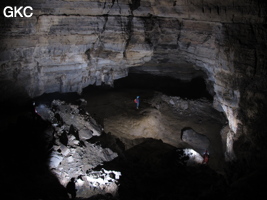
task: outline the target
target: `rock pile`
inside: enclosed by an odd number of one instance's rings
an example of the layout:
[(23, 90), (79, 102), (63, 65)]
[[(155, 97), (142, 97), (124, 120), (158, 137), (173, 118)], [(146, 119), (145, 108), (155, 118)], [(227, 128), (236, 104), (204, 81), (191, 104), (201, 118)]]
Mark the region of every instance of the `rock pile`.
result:
[(194, 100), (188, 99), (184, 99), (177, 96), (170, 96), (159, 94), (160, 100), (165, 102), (172, 107), (174, 111), (181, 113), (179, 114), (187, 115), (187, 116), (195, 112), (201, 113), (205, 113), (209, 110), (208, 109), (212, 108), (212, 103), (206, 99), (205, 98)]
[(51, 103), (51, 108), (43, 105), (38, 106), (37, 109), (42, 118), (51, 122), (54, 128), (54, 133), (47, 136), (51, 144), (51, 148), (50, 167), (54, 174), (56, 174), (62, 185), (66, 186), (69, 181), (75, 177), (77, 193), (77, 197), (89, 197), (98, 194), (104, 194), (109, 193), (115, 196), (118, 188), (117, 183), (121, 174), (120, 172), (102, 169), (98, 171), (94, 171), (93, 169), (105, 162), (112, 160), (119, 155), (108, 148), (102, 148), (101, 145), (90, 143), (89, 139), (94, 136), (100, 136), (102, 129), (88, 113), (83, 111), (80, 107), (76, 105), (67, 104), (63, 101), (55, 100)]

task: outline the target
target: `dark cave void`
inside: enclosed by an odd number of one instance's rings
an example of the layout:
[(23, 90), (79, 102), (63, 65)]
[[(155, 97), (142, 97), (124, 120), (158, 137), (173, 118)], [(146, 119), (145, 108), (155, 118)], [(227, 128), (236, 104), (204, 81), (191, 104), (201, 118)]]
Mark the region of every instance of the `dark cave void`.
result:
[(205, 80), (201, 77), (197, 77), (190, 80), (192, 81), (185, 81), (166, 76), (161, 76), (149, 74), (129, 73), (127, 77), (119, 79), (114, 81), (114, 88), (133, 89), (148, 89), (158, 91), (170, 96), (178, 96), (183, 98), (192, 99), (206, 98), (209, 100), (213, 100), (213, 96), (208, 92), (206, 87)]

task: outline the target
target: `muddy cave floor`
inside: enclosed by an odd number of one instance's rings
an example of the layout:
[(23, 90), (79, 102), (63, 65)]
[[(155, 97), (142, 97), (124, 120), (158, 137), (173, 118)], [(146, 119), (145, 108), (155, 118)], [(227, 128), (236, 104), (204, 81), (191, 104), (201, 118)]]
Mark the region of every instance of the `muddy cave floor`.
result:
[[(255, 191), (263, 191), (262, 185), (256, 184), (258, 181), (253, 180), (253, 186), (247, 184), (247, 178), (230, 187), (231, 181), (231, 175), (239, 176), (238, 172), (229, 173), (230, 179), (228, 179), (223, 175), (224, 169), (224, 164), (222, 145), (220, 137), (220, 131), (226, 122), (224, 116), (212, 109), (205, 109), (203, 114), (198, 113), (172, 112), (170, 108), (166, 105), (162, 105), (160, 109), (161, 114), (164, 115), (163, 123), (174, 126), (177, 131), (174, 136), (176, 142), (173, 146), (157, 139), (141, 139), (135, 136), (131, 137), (114, 133), (115, 136), (121, 139), (125, 146), (124, 159), (120, 156), (109, 163), (105, 163), (98, 168), (103, 168), (121, 171), (123, 175), (120, 181), (119, 194), (118, 199), (205, 199), (209, 198), (224, 199), (234, 199), (241, 197), (246, 197), (253, 196)], [(134, 121), (144, 115), (157, 115), (158, 108), (153, 107), (150, 101), (155, 96), (155, 92), (151, 90), (130, 89), (130, 90), (121, 89), (117, 90), (88, 89), (81, 96), (74, 94), (55, 94), (43, 95), (34, 100), (38, 103), (48, 104), (54, 99), (60, 99), (74, 104), (78, 99), (83, 98), (87, 100), (86, 110), (103, 126), (106, 133), (110, 132), (112, 134), (116, 127), (123, 130), (123, 126), (116, 124), (119, 120), (129, 118), (125, 121)], [(19, 128), (14, 128), (14, 135), (4, 137), (4, 141), (12, 141), (11, 137), (18, 137), (10, 151), (11, 155), (3, 156), (10, 163), (0, 171), (5, 172), (3, 181), (8, 180), (6, 186), (12, 185), (12, 173), (18, 170), (14, 163), (19, 163), (20, 167), (20, 172), (16, 174), (16, 179), (23, 180), (24, 184), (19, 188), (8, 189), (9, 192), (24, 193), (29, 187), (46, 193), (49, 195), (42, 195), (42, 199), (62, 199), (65, 195), (62, 187), (53, 175), (43, 166), (46, 155), (40, 155), (41, 150), (39, 144), (33, 145), (36, 139), (39, 140), (38, 136), (34, 135), (34, 139), (30, 138), (33, 135), (23, 136), (18, 133)], [(181, 130), (186, 127), (190, 127), (200, 133), (207, 135), (211, 141), (211, 158), (208, 166), (186, 167), (177, 162), (176, 148), (188, 148), (189, 146), (181, 140)], [(136, 110), (133, 101), (137, 94), (141, 99), (141, 105), (139, 110)], [(110, 197), (98, 195), (89, 199), (110, 199)], [(36, 147), (35, 153), (31, 152), (31, 157), (27, 157), (27, 153)], [(34, 199), (40, 194), (33, 194), (27, 199)], [(16, 119), (12, 113), (8, 120)], [(256, 174), (257, 179), (262, 175)], [(110, 134), (106, 134), (106, 138), (110, 137)], [(24, 112), (22, 109), (21, 113), (15, 115), (20, 115)], [(173, 137), (171, 139), (168, 143), (172, 143)], [(14, 156), (18, 156), (16, 162)], [(18, 152), (23, 149), (19, 156)], [(33, 158), (37, 158), (34, 162)]]

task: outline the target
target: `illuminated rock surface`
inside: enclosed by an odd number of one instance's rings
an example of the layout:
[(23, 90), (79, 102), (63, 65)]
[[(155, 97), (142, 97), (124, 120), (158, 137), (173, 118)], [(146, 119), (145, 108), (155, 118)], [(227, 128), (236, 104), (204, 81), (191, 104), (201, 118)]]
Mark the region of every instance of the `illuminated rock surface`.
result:
[[(1, 2), (1, 6), (10, 5), (14, 2), (34, 7), (34, 13), (32, 18), (5, 18), (0, 16), (1, 27), (0, 32), (0, 92), (3, 127), (3, 132), (9, 133), (5, 128), (8, 120), (13, 122), (20, 113), (15, 104), (25, 105), (25, 99), (38, 96), (44, 93), (59, 92), (76, 92), (81, 93), (83, 88), (89, 85), (113, 85), (115, 81), (127, 76), (133, 67), (140, 66), (145, 69), (141, 73), (163, 74), (185, 80), (192, 79), (196, 74), (205, 80), (209, 92), (213, 97), (213, 104), (216, 109), (224, 113), (229, 123), (221, 132), (222, 146), (226, 161), (234, 161), (228, 176), (237, 190), (230, 191), (234, 194), (249, 192), (255, 193), (244, 183), (256, 177), (261, 177), (262, 169), (266, 167), (266, 136), (267, 124), (265, 120), (267, 111), (266, 100), (267, 96), (266, 65), (266, 12), (267, 8), (265, 0), (227, 0), (223, 1), (217, 0), (178, 0), (174, 1), (144, 0), (111, 0), (107, 1), (89, 0), (26, 0)], [(33, 132), (44, 131), (42, 127), (26, 125), (23, 131), (30, 132), (30, 138), (26, 137), (29, 141), (40, 141)], [(12, 127), (12, 133), (19, 138), (15, 141), (25, 139), (13, 132), (20, 132), (23, 120), (19, 119), (19, 127)], [(22, 150), (23, 156), (31, 153), (37, 146), (29, 144), (30, 149), (23, 150), (23, 145), (15, 143)], [(28, 172), (33, 169), (35, 163), (30, 160), (26, 159), (27, 164), (20, 167)], [(170, 99), (169, 103), (187, 111), (188, 101), (177, 105), (174, 99)], [(180, 76), (189, 68), (198, 71), (190, 75)], [(83, 131), (80, 126), (81, 135), (84, 139), (90, 137), (90, 132)], [(11, 162), (13, 171), (17, 171), (16, 164), (12, 159), (17, 155), (11, 152), (12, 156)], [(7, 119), (4, 110), (15, 115)], [(180, 70), (169, 71), (173, 67)], [(153, 110), (155, 116), (159, 111)], [(22, 164), (24, 159), (18, 158)], [(74, 145), (78, 141), (73, 140)]]
[(96, 194), (104, 194), (109, 193), (115, 196), (118, 189), (117, 183), (121, 174), (120, 172), (113, 171), (109, 171), (102, 169), (98, 171), (94, 171), (93, 169), (104, 162), (107, 162), (117, 157), (119, 155), (108, 148), (102, 148), (100, 144), (93, 144), (88, 142), (87, 140), (94, 136), (100, 136), (102, 131), (100, 126), (96, 124), (95, 120), (88, 113), (80, 114), (81, 111), (78, 106), (65, 103), (64, 101), (55, 100), (51, 102), (51, 107), (47, 107), (46, 105), (41, 105), (36, 108), (42, 119), (50, 121), (53, 125), (55, 130), (53, 135), (49, 167), (53, 173), (57, 176), (61, 184), (66, 187), (67, 183), (73, 178), (75, 178), (77, 192), (77, 197), (87, 197), (87, 198)]
[(83, 88), (91, 84), (99, 85), (103, 84), (112, 85), (114, 81), (128, 75), (128, 69), (134, 66), (145, 66), (160, 67), (164, 72), (164, 67), (174, 66), (178, 68), (186, 66), (191, 66), (206, 73), (205, 79), (214, 98), (214, 103), (217, 109), (222, 110), (226, 114), (230, 127), (227, 158), (231, 160), (236, 157), (232, 147), (235, 141), (248, 137), (256, 139), (262, 136), (250, 136), (254, 129), (252, 121), (259, 121), (264, 113), (265, 106), (266, 72), (265, 67), (266, 53), (266, 29), (264, 25), (266, 21), (266, 3), (262, 1), (217, 1), (212, 0), (202, 1), (185, 0), (171, 1), (140, 0), (130, 1), (126, 0), (118, 1), (97, 1), (93, 0), (83, 1), (49, 1), (25, 0), (24, 4), (34, 7), (33, 18), (1, 18), (1, 84), (2, 100), (9, 100), (16, 96), (27, 95), (32, 97), (51, 92), (77, 92), (81, 93)]
[[(9, 150), (9, 154), (5, 154), (3, 158), (10, 165), (3, 165), (3, 180), (5, 180), (5, 193), (12, 199), (34, 199), (38, 198), (50, 200), (61, 199), (66, 199), (67, 194), (64, 186), (72, 177), (76, 178), (77, 197), (81, 199), (138, 199), (172, 198), (182, 197), (191, 199), (217, 197), (231, 199), (242, 196), (238, 190), (243, 187), (247, 180), (242, 178), (242, 187), (239, 185), (238, 176), (242, 177), (244, 166), (233, 165), (230, 172), (228, 166), (224, 176), (210, 168), (218, 161), (215, 152), (211, 152), (210, 164), (206, 166), (201, 165), (202, 157), (196, 152), (189, 148), (183, 149), (164, 143), (160, 140), (149, 138), (137, 138), (133, 140), (121, 140), (110, 134), (102, 133), (87, 139), (80, 138), (79, 131), (72, 125), (65, 123), (62, 119), (66, 112), (75, 116), (76, 124), (84, 124), (90, 131), (93, 126), (95, 130), (101, 130), (101, 126), (96, 123), (83, 109), (87, 105), (79, 106), (58, 101), (53, 101), (50, 112), (49, 106), (37, 103), (37, 108), (39, 115), (48, 116), (52, 124), (38, 117), (33, 118), (29, 110), (21, 109), (18, 118), (11, 112), (6, 115), (12, 126), (1, 127), (2, 133), (9, 133), (3, 135), (4, 141), (13, 141), (14, 148)], [(10, 174), (19, 169), (20, 173), (15, 176), (19, 180), (23, 180), (23, 184), (18, 187), (13, 187), (14, 179), (10, 179)], [(245, 192), (249, 195), (255, 191), (260, 192), (256, 183)], [(261, 180), (259, 174), (251, 174), (251, 178), (256, 178)], [(103, 106), (103, 110), (112, 110), (112, 104), (109, 109)], [(37, 102), (41, 101), (48, 102), (40, 97)], [(118, 99), (117, 103), (122, 101), (115, 93)], [(141, 107), (140, 112), (146, 109)], [(134, 107), (130, 101), (135, 113)], [(153, 116), (154, 112), (149, 114)], [(205, 118), (202, 118), (204, 124)]]
[(196, 132), (192, 129), (184, 129), (182, 135), (182, 140), (187, 143), (194, 147), (195, 150), (202, 154), (207, 149), (209, 149), (210, 142), (209, 141), (208, 137), (207, 137), (204, 135), (200, 134)]

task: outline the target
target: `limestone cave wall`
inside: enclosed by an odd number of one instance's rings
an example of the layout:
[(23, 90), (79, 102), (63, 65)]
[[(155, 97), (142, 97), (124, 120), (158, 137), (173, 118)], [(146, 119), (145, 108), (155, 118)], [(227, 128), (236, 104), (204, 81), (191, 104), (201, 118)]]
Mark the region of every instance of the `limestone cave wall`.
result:
[[(253, 147), (257, 140), (261, 141), (266, 129), (260, 127), (266, 126), (263, 120), (266, 109), (266, 46), (267, 42), (266, 9), (266, 3), (262, 0), (165, 0), (83, 0), (26, 0), (24, 1), (15, 1), (16, 5), (28, 5), (33, 7), (33, 16), (29, 18), (6, 18), (1, 16), (0, 40), (1, 44), (0, 65), (0, 72), (1, 100), (9, 99), (7, 94), (22, 93), (34, 97), (44, 93), (59, 92), (82, 92), (83, 88), (89, 85), (113, 84), (114, 80), (127, 76), (129, 67), (156, 64), (162, 66), (191, 64), (197, 69), (202, 69), (207, 75), (207, 83), (211, 84), (214, 91), (214, 104), (216, 108), (224, 112), (228, 118), (230, 130), (227, 134), (227, 148), (226, 157), (230, 159), (234, 158), (233, 143), (238, 139), (243, 141), (236, 146), (247, 150)], [(244, 148), (241, 144), (248, 144)]]

